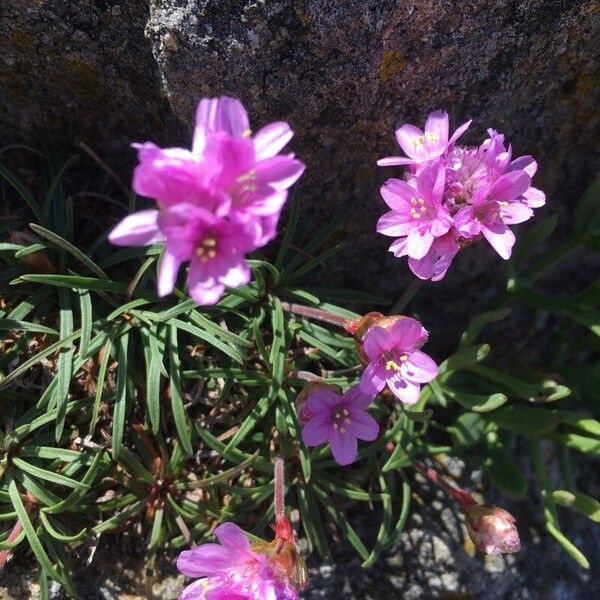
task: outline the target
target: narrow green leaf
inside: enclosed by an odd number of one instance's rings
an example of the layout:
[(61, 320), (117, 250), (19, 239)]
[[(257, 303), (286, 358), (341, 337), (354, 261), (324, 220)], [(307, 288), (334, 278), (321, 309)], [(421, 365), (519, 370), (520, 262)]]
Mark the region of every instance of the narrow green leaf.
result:
[(492, 411), (500, 407), (508, 401), (508, 397), (501, 393), (495, 393), (490, 395), (480, 394), (472, 394), (448, 388), (445, 389), (446, 394), (465, 408), (471, 411), (480, 413)]
[(127, 332), (119, 338), (118, 355), (118, 365), (116, 389), (115, 401), (113, 413), (112, 444), (112, 455), (115, 460), (121, 451), (125, 424), (125, 420), (127, 401), (127, 361), (129, 337), (129, 333)]
[(553, 490), (552, 497), (555, 503), (566, 508), (572, 508), (582, 513), (594, 522), (600, 523), (600, 502), (594, 498), (580, 492), (565, 490)]
[[(57, 366), (57, 379), (56, 390), (53, 396), (52, 403), (57, 409), (57, 417), (55, 429), (55, 440), (58, 442), (62, 436), (65, 423), (66, 413), (66, 406), (68, 401), (70, 384), (72, 375), (72, 362), (74, 351), (74, 345), (65, 345), (60, 349)], [(60, 336), (63, 340), (69, 337), (73, 332), (73, 317), (70, 294), (67, 290), (59, 289), (60, 309)]]
[(35, 198), (17, 177), (2, 164), (0, 162), (0, 174), (16, 191), (29, 206), (34, 214), (39, 223), (44, 223), (45, 220), (42, 208)]
[(87, 291), (80, 290), (78, 293), (79, 297), (81, 321), (81, 337), (79, 345), (79, 355), (80, 359), (86, 359), (92, 333), (92, 305), (90, 293)]
[(98, 418), (101, 400), (103, 395), (107, 369), (112, 350), (112, 341), (109, 339), (106, 343), (101, 352), (100, 362), (96, 384), (96, 389), (93, 409), (89, 429), (90, 436), (94, 432)]
[(551, 523), (547, 521), (546, 526), (548, 531), (559, 543), (565, 550), (579, 565), (585, 569), (589, 569), (590, 565), (588, 560), (584, 554), (555, 526)]
[(545, 434), (555, 428), (559, 422), (559, 417), (549, 410), (541, 408), (533, 408), (518, 406), (507, 406), (496, 411), (492, 414), (486, 416), (500, 427), (514, 433), (532, 436)]
[(54, 329), (39, 324), (16, 320), (8, 318), (2, 318), (0, 321), (0, 330), (7, 331), (20, 331), (36, 333), (44, 333), (49, 335), (58, 336), (59, 332)]
[(188, 456), (193, 454), (190, 431), (190, 427), (186, 421), (186, 417), (181, 384), (180, 363), (178, 348), (177, 328), (172, 325), (169, 329), (170, 334), (168, 348), (170, 363), (170, 386), (171, 408), (179, 441)]

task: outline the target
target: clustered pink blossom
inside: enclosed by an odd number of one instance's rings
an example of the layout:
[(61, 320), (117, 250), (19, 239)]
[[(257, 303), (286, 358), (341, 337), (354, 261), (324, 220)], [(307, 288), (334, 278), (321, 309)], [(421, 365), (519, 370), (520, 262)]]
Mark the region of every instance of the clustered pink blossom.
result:
[(407, 123), (396, 131), (396, 138), (406, 156), (388, 157), (377, 161), (380, 166), (404, 165), (409, 168), (404, 180), (390, 179), (381, 187), (381, 195), (391, 210), (380, 218), (377, 225), (377, 232), (396, 238), (389, 250), (397, 257), (408, 256), (409, 267), (418, 278), (436, 281), (443, 278), (458, 251), (483, 237), (504, 260), (510, 258), (515, 238), (510, 226), (527, 221), (533, 214), (533, 209), (545, 205), (545, 194), (531, 185), (531, 179), (537, 170), (537, 163), (530, 155), (513, 159), (511, 146), (506, 147), (504, 136), (492, 129), (487, 130), (489, 137), (478, 147), (457, 146), (456, 142), (472, 122), (463, 123), (449, 138), (448, 114), (442, 110), (429, 114), (423, 131)]
[(247, 253), (263, 246), (275, 237), (277, 223), (289, 189), (303, 173), (304, 165), (291, 154), (279, 154), (294, 135), (287, 122), (275, 122), (265, 126), (252, 136), (246, 111), (239, 100), (227, 97), (201, 100), (198, 106), (192, 149), (176, 148), (160, 148), (152, 143), (137, 144), (139, 163), (134, 172), (133, 187), (137, 194), (155, 199), (158, 209), (139, 211), (123, 219), (109, 234), (111, 243), (123, 246), (143, 246), (164, 241), (164, 249), (158, 268), (158, 295), (165, 296), (172, 292), (181, 264), (190, 262), (187, 277), (188, 294), (199, 304), (215, 304), (223, 294), (225, 287), (234, 288), (249, 283), (250, 271), (245, 259)]
[(179, 571), (188, 576), (200, 579), (187, 586), (179, 600), (299, 600), (298, 592), (288, 579), (286, 575), (270, 557), (254, 550), (243, 531), (234, 523), (224, 523), (215, 529), (214, 533), (221, 544), (207, 543), (190, 550), (184, 551), (178, 556), (177, 565)]

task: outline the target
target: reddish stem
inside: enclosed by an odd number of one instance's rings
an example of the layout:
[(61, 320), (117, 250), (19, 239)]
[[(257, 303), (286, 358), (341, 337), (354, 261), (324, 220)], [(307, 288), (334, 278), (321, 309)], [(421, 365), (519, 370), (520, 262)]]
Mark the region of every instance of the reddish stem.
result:
[(460, 505), (463, 510), (466, 510), (475, 505), (478, 504), (474, 499), (471, 494), (460, 488), (449, 484), (435, 469), (427, 467), (426, 465), (419, 461), (413, 460), (413, 467), (431, 481), (437, 485), (442, 489)]
[(304, 316), (313, 319), (339, 326), (345, 329), (349, 326), (352, 320), (335, 314), (328, 311), (302, 305), (292, 303), (282, 302), (282, 307), (285, 311)]
[[(15, 541), (21, 532), (23, 528), (21, 522), (17, 521), (15, 524), (6, 541), (8, 543)], [(0, 552), (0, 572), (11, 554), (12, 550), (4, 550)]]
[(278, 457), (275, 461), (275, 465), (274, 469), (275, 477), (274, 504), (276, 521), (279, 517), (284, 516), (284, 463), (283, 459)]

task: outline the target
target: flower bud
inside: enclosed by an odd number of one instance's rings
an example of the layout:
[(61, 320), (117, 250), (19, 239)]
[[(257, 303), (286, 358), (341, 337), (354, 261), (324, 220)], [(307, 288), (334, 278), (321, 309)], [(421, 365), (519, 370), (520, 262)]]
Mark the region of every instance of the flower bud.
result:
[(314, 415), (310, 414), (310, 412), (306, 410), (306, 402), (308, 398), (316, 389), (323, 388), (331, 390), (337, 394), (341, 394), (342, 390), (339, 386), (328, 384), (322, 381), (310, 381), (305, 384), (295, 400), (295, 404), (298, 421), (301, 426), (304, 426)]
[(479, 505), (473, 505), (465, 510), (467, 528), (470, 537), (477, 549), (487, 554), (494, 555), (517, 552), (522, 548), (514, 517), (504, 509), (495, 506)]

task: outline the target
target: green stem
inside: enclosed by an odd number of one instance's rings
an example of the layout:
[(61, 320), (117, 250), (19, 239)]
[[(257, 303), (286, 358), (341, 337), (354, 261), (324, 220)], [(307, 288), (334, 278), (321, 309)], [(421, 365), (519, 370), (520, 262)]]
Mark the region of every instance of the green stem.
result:
[(409, 285), (398, 300), (393, 306), (390, 312), (391, 315), (397, 314), (401, 314), (423, 286), (426, 281), (419, 279), (413, 279)]

